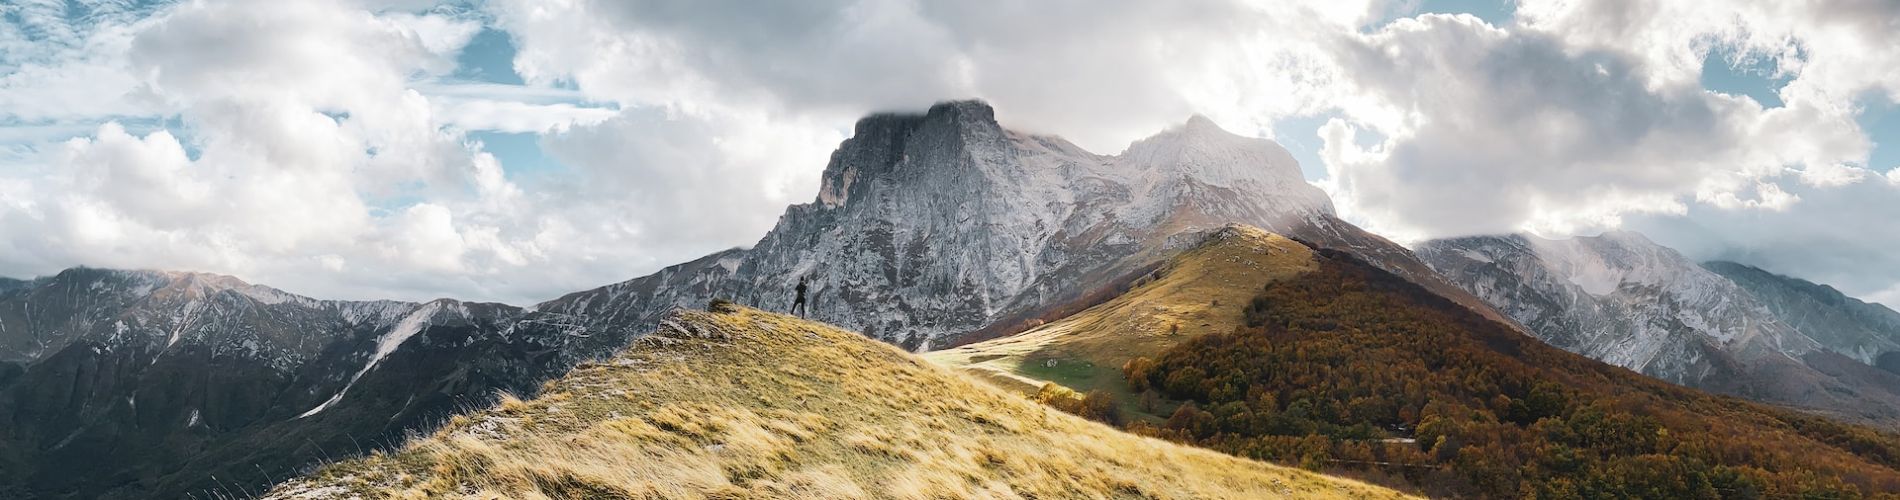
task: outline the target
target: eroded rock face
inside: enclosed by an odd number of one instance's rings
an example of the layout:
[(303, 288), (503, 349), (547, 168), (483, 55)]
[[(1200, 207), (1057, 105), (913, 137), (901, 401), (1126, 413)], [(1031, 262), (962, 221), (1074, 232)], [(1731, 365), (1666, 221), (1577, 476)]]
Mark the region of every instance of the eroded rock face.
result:
[(1612, 232), (1596, 237), (1550, 240), (1524, 235), (1472, 237), (1432, 241), (1419, 246), (1417, 254), (1443, 275), (1518, 322), (1550, 344), (1667, 381), (1889, 425), (1900, 421), (1900, 388), (1875, 370), (1854, 369), (1840, 362), (1861, 352), (1842, 343), (1817, 340), (1836, 336), (1823, 325), (1811, 325), (1807, 330), (1788, 320), (1758, 294), (1634, 232)]
[(1759, 268), (1732, 262), (1707, 262), (1703, 267), (1730, 280), (1754, 296), (1778, 319), (1813, 339), (1825, 349), (1868, 365), (1876, 365), (1883, 353), (1900, 353), (1900, 314), (1882, 305), (1865, 302), (1848, 296), (1829, 286), (1777, 274)]

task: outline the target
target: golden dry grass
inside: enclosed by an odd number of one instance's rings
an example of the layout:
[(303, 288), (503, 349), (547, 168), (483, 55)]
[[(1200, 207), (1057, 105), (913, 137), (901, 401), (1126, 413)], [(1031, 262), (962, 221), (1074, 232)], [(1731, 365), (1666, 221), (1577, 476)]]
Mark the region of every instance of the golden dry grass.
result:
[(397, 451), (336, 464), (276, 488), (268, 498), (1398, 498), (1402, 496), (1386, 489), (1135, 436), (1059, 412), (937, 366), (889, 346), (826, 325), (748, 309), (730, 313), (683, 312), (611, 361), (585, 365), (547, 386), (541, 397), (526, 401), (509, 399), (492, 409), (457, 418), (442, 429)]
[(1138, 356), (1152, 357), (1188, 338), (1214, 332), (1232, 332), (1242, 319), (1241, 309), (1267, 283), (1317, 269), (1312, 250), (1295, 241), (1256, 228), (1236, 225), (1223, 228), (1199, 246), (1175, 256), (1157, 272), (1157, 277), (1116, 298), (1066, 318), (1017, 335), (924, 354), (927, 359), (983, 378), (1006, 388), (1031, 394), (1050, 381), (1078, 391), (1107, 390), (1126, 402), (1132, 399), (1122, 378), (1121, 365)]

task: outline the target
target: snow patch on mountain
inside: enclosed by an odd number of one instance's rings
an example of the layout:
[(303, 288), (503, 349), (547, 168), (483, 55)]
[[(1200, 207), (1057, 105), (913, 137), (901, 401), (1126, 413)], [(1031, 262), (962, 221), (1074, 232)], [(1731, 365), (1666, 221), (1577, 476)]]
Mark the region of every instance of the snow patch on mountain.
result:
[(441, 309), (443, 301), (436, 301), (425, 304), (411, 312), (390, 329), (378, 338), (375, 349), (362, 368), (356, 371), (339, 391), (327, 400), (296, 417), (302, 419), (319, 413), (340, 401), (343, 397), (365, 373), (376, 367), (379, 362), (397, 349), (405, 342), (425, 328), (433, 316)]

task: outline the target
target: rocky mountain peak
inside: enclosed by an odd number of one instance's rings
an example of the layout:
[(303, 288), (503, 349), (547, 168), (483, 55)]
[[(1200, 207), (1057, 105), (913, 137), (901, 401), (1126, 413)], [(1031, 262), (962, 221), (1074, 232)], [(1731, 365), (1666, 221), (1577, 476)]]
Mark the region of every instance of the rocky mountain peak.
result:
[[(832, 156), (823, 175), (817, 203), (825, 207), (839, 207), (850, 200), (866, 196), (866, 180), (883, 177), (914, 178), (924, 176), (918, 169), (945, 168), (944, 161), (913, 161), (910, 153), (921, 150), (941, 152), (952, 157), (1000, 149), (1006, 133), (994, 118), (994, 111), (988, 104), (977, 100), (940, 102), (923, 113), (879, 113), (862, 118), (855, 124), (853, 136), (842, 143)], [(955, 165), (969, 162), (948, 162)]]
[(1129, 178), (1141, 179), (1141, 188), (1155, 197), (1177, 200), (1193, 211), (1202, 207), (1241, 206), (1258, 214), (1213, 214), (1215, 219), (1237, 220), (1277, 227), (1288, 223), (1277, 216), (1297, 214), (1297, 218), (1334, 215), (1335, 211), (1330, 198), (1321, 190), (1306, 181), (1298, 163), (1287, 150), (1270, 140), (1233, 134), (1204, 116), (1194, 115), (1185, 122), (1133, 143), (1116, 159)]

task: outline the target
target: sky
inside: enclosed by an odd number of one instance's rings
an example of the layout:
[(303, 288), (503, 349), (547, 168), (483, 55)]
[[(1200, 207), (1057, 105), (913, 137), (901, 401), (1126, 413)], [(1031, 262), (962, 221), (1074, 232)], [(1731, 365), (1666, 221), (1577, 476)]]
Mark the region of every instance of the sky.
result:
[(1327, 190), (1348, 220), (1401, 242), (1514, 231), (1556, 237), (1635, 229), (1696, 259), (1729, 259), (1835, 286), (1851, 295), (1900, 307), (1900, 90), (1900, 3), (1884, 0), (1678, 2), (1663, 0), (960, 1), (375, 0), (12, 0), (0, 4), (0, 276), (32, 277), (74, 266), (208, 271), (324, 298), (467, 299), (527, 304), (644, 274), (721, 249), (752, 244), (789, 205), (812, 200), (829, 153), (867, 112), (922, 109), (941, 99), (985, 98), (1008, 128), (1063, 136), (1105, 155), (1198, 113), (1237, 133), (1274, 139), (1294, 153), (1309, 181)]

